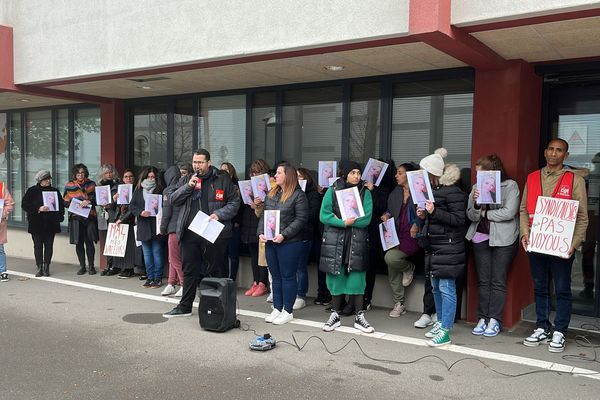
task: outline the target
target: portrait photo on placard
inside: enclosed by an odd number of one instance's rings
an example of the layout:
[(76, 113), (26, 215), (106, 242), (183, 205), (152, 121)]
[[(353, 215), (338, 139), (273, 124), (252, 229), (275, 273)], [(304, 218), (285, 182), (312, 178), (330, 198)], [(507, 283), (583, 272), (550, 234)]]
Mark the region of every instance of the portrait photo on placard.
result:
[(373, 184), (378, 187), (381, 182), (388, 167), (388, 163), (371, 158), (370, 157), (362, 174), (362, 180), (369, 183), (373, 183)]
[(394, 218), (390, 218), (380, 224), (379, 223), (379, 228), (380, 238), (384, 252), (399, 245), (400, 244), (395, 227), (395, 222)]
[(243, 203), (248, 205), (253, 204), (254, 200), (254, 195), (251, 180), (242, 180), (237, 182), (239, 187), (240, 193)]
[(345, 220), (349, 218), (359, 218), (365, 215), (362, 203), (359, 192), (357, 187), (353, 187), (347, 189), (335, 191), (336, 197), (339, 207), (342, 219)]
[(279, 234), (280, 224), (280, 210), (264, 210), (264, 235), (267, 240), (272, 240)]
[(332, 178), (334, 182), (337, 175), (337, 161), (318, 161), (318, 182), (319, 186), (323, 187), (327, 187), (331, 186)]
[(501, 204), (501, 171), (477, 171), (477, 189), (479, 193), (477, 200), (477, 204)]
[(264, 174), (260, 175), (251, 177), (252, 187), (255, 199), (258, 196), (263, 202), (270, 189), (270, 182), (268, 174)]
[(97, 205), (102, 206), (107, 205), (111, 203), (111, 189), (109, 185), (106, 185), (102, 186), (96, 186), (95, 188), (96, 202)]
[(50, 211), (59, 211), (58, 197), (58, 193), (57, 193), (53, 191), (45, 191), (43, 192), (42, 193), (43, 201), (43, 205), (47, 207), (49, 212)]
[(433, 194), (432, 191), (427, 171), (423, 170), (419, 170), (417, 171), (410, 171), (406, 173), (410, 192), (413, 203), (417, 205), (420, 208), (425, 208), (425, 202), (428, 200), (434, 202)]
[(150, 214), (150, 216), (157, 216), (162, 208), (162, 195), (160, 194), (147, 194), (145, 201), (145, 211), (148, 211)]
[(122, 184), (118, 185), (118, 191), (117, 204), (121, 205), (125, 205), (130, 203), (133, 190), (133, 185), (131, 184)]
[(68, 209), (68, 211), (72, 213), (73, 214), (86, 218), (88, 218), (91, 211), (92, 205), (90, 204), (84, 207), (81, 200), (74, 198), (73, 198), (70, 203)]

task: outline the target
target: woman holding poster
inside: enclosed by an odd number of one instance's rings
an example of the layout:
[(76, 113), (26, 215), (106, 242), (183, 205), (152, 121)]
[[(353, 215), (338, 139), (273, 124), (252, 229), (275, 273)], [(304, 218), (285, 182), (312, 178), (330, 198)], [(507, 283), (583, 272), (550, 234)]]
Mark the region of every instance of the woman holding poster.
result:
[(451, 344), (449, 332), (453, 327), (456, 314), (457, 300), (455, 280), (463, 273), (466, 266), (464, 236), (466, 201), (466, 195), (458, 185), (460, 178), (460, 169), (454, 164), (445, 164), (444, 159), (447, 155), (446, 149), (442, 148), (421, 160), (420, 166), (428, 172), (435, 203), (427, 199), (424, 209), (417, 208), (417, 220), (420, 232), (419, 244), (425, 251), (425, 271), (430, 275), (438, 321), (425, 336), (431, 339), (426, 344), (434, 347)]
[(0, 209), (0, 281), (5, 282), (9, 280), (8, 275), (6, 272), (6, 256), (4, 248), (4, 244), (7, 243), (7, 217), (14, 209), (14, 200), (3, 182), (0, 181), (0, 199), (2, 203), (2, 207)]
[[(302, 250), (302, 230), (308, 220), (308, 204), (305, 193), (299, 187), (296, 169), (286, 162), (278, 165), (275, 175), (275, 183), (265, 200), (264, 211), (258, 224), (257, 233), (261, 242), (266, 242), (266, 259), (272, 276), (273, 304), (273, 311), (264, 321), (278, 325), (285, 324), (293, 319), (293, 307), (297, 292), (297, 266)], [(264, 229), (266, 215), (268, 210), (280, 210), (280, 230), (273, 240), (267, 241)]]
[[(483, 190), (491, 192), (489, 184), (485, 184), (485, 180), (481, 183), (482, 193), (477, 190), (477, 185), (473, 186), (468, 202), (467, 215), (471, 222), (465, 238), (471, 241), (474, 255), (478, 279), (478, 295), (479, 299), (478, 314), (479, 320), (471, 334), (489, 337), (495, 336), (500, 332), (506, 292), (506, 283), (507, 273), (518, 248), (519, 226), (518, 216), (519, 212), (520, 193), (517, 183), (507, 177), (502, 161), (495, 153), (481, 158), (476, 162), (475, 169), (479, 171), (500, 171), (501, 179), (501, 204), (479, 204), (480, 198), (483, 194)], [(491, 180), (495, 187), (495, 175), (486, 174)]]
[[(129, 201), (125, 204), (121, 204), (117, 206), (116, 224), (129, 224), (129, 230), (125, 255), (124, 257), (114, 257), (113, 262), (113, 268), (117, 268), (121, 270), (121, 273), (117, 277), (121, 279), (125, 279), (134, 276), (134, 266), (139, 265), (143, 267), (144, 263), (141, 247), (137, 247), (136, 244), (134, 231), (135, 223), (135, 217), (130, 211)], [(132, 169), (125, 169), (123, 173), (123, 183), (134, 186), (135, 182), (135, 175)]]
[(146, 199), (151, 194), (162, 194), (163, 186), (158, 176), (158, 170), (152, 166), (144, 168), (140, 174), (139, 180), (133, 195), (130, 205), (130, 211), (137, 219), (137, 239), (142, 242), (142, 247), (146, 269), (147, 279), (143, 285), (146, 288), (158, 288), (162, 286), (163, 247), (163, 242), (159, 237), (160, 232), (157, 232), (156, 225), (156, 216), (152, 216), (150, 211), (145, 210)]
[(59, 190), (51, 186), (51, 173), (47, 170), (41, 170), (36, 173), (35, 177), (37, 184), (29, 188), (26, 192), (22, 200), (21, 207), (27, 213), (28, 227), (28, 232), (31, 234), (34, 247), (34, 254), (37, 270), (36, 277), (45, 276), (50, 276), (49, 267), (51, 263), (53, 252), (53, 244), (56, 233), (61, 232), (60, 224), (64, 219), (64, 204), (60, 200), (57, 205), (57, 212), (52, 212), (47, 205), (45, 207), (43, 198), (44, 194), (51, 194), (47, 198), (61, 197)]
[[(118, 172), (112, 164), (108, 163), (102, 165), (98, 174), (98, 186), (108, 186), (110, 193), (104, 189), (100, 194), (107, 197), (103, 200), (97, 199), (97, 204), (104, 204), (102, 205), (97, 205), (97, 210), (99, 221), (99, 233), (101, 254), (103, 254), (106, 239), (108, 224), (113, 223), (117, 220), (117, 213), (118, 207), (116, 203), (118, 196), (118, 185), (121, 183)], [(106, 268), (102, 269), (100, 276), (111, 276), (120, 273), (120, 269), (114, 267), (113, 263), (114, 259), (112, 256), (106, 256)]]
[[(332, 296), (332, 313), (322, 329), (328, 332), (332, 331), (341, 325), (340, 313), (345, 295), (349, 295), (357, 311), (354, 322), (354, 327), (366, 333), (371, 333), (375, 330), (367, 321), (364, 315), (364, 297), (366, 285), (366, 272), (369, 264), (368, 229), (372, 214), (372, 200), (370, 191), (365, 188), (364, 183), (361, 179), (361, 169), (358, 163), (351, 161), (341, 161), (340, 166), (340, 176), (326, 192), (320, 209), (320, 220), (324, 225), (324, 229), (319, 267), (326, 275), (327, 286)], [(342, 219), (341, 208), (345, 206), (339, 202), (334, 192), (356, 187), (363, 205), (364, 216), (359, 218), (352, 216)]]
[[(89, 169), (83, 164), (76, 164), (72, 169), (72, 180), (66, 183), (63, 195), (63, 199), (67, 208), (75, 198), (81, 202), (81, 207), (93, 207), (87, 218), (69, 212), (69, 225), (70, 243), (76, 245), (76, 251), (80, 266), (77, 274), (82, 275), (89, 271), (90, 276), (97, 273), (94, 267), (95, 249), (95, 244), (99, 239), (96, 212), (93, 208), (95, 205), (95, 189), (96, 183), (89, 179)], [(86, 268), (86, 256), (87, 254), (88, 268)]]

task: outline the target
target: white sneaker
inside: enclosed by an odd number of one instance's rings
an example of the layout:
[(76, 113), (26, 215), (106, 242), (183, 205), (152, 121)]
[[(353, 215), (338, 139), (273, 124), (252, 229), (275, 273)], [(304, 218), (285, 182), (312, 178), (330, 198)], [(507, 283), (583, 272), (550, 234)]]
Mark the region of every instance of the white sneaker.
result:
[(161, 293), (162, 296), (168, 296), (173, 294), (176, 292), (176, 288), (172, 285), (171, 284), (167, 284)]
[(182, 297), (183, 292), (183, 288), (182, 285), (174, 296), (177, 297)]
[(270, 323), (272, 323), (281, 313), (282, 312), (276, 309), (273, 309), (270, 315), (265, 318), (265, 322)]
[(268, 296), (266, 300), (266, 302), (271, 303), (273, 302), (273, 298), (272, 291)]
[(406, 313), (406, 307), (401, 303), (396, 303), (393, 309), (390, 311), (389, 316), (389, 317), (396, 318)]
[(293, 313), (289, 313), (284, 309), (273, 321), (274, 326), (275, 325), (282, 325), (292, 320), (293, 318)]
[(306, 307), (306, 303), (305, 299), (301, 298), (296, 298), (296, 299), (293, 305), (293, 310), (299, 310), (305, 307)]
[(564, 334), (560, 332), (556, 331), (553, 334), (551, 341), (549, 342), (548, 349), (549, 351), (554, 353), (563, 352), (565, 348), (565, 341)]
[(427, 314), (422, 314), (420, 318), (416, 321), (414, 323), (414, 327), (416, 328), (423, 329), (428, 327), (434, 324), (432, 317)]

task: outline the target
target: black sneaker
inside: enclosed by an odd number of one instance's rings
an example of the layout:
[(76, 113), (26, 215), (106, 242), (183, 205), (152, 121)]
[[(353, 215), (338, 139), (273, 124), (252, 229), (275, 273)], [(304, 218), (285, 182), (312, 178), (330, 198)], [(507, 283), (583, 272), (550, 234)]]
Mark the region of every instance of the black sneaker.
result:
[(326, 332), (330, 332), (334, 330), (338, 327), (341, 326), (341, 321), (340, 317), (337, 312), (333, 311), (330, 316), (330, 317), (327, 322), (326, 322), (322, 328), (322, 330)]
[(87, 271), (86, 267), (84, 266), (80, 266), (80, 268), (77, 272), (77, 275), (82, 275), (86, 273)]
[(108, 273), (109, 269), (108, 268), (106, 268), (102, 270), (101, 269), (100, 276), (106, 276)]
[(119, 274), (121, 272), (119, 268), (111, 268), (113, 267), (109, 268), (106, 274), (106, 275), (111, 276), (113, 276)]
[(142, 286), (146, 288), (149, 288), (153, 286), (154, 282), (154, 280), (152, 279), (147, 279), (143, 285)]
[(158, 288), (162, 287), (162, 280), (161, 278), (157, 278), (153, 280), (152, 288)]
[(1, 273), (0, 276), (0, 280), (1, 282), (5, 282), (9, 281), (9, 277), (7, 273)]
[(531, 347), (537, 346), (541, 343), (547, 343), (552, 337), (552, 332), (546, 331), (542, 328), (536, 328), (531, 335), (524, 339), (523, 345)]
[(372, 333), (375, 331), (374, 329), (368, 322), (364, 316), (364, 312), (360, 311), (355, 317), (354, 328), (366, 333)]
[(92, 266), (90, 266), (89, 269), (89, 275), (93, 275), (96, 274), (96, 271), (94, 267)]
[(124, 270), (118, 275), (118, 279), (126, 279), (131, 277), (134, 276), (134, 271), (131, 269), (126, 269), (128, 270)]
[(142, 281), (147, 279), (148, 278), (146, 274), (143, 274), (139, 276), (139, 280), (141, 280)]
[(184, 317), (186, 317), (193, 315), (192, 314), (191, 309), (189, 312), (185, 312), (181, 310), (179, 306), (177, 306), (170, 311), (163, 314), (161, 315), (165, 318)]

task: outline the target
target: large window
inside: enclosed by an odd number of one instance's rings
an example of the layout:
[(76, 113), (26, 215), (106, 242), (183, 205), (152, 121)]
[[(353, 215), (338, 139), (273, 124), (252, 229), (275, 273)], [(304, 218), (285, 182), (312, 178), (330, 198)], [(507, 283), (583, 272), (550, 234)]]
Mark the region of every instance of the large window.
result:
[(246, 95), (241, 95), (213, 97), (202, 98), (200, 102), (199, 135), (199, 147), (207, 149), (210, 153), (212, 164), (218, 168), (222, 162), (231, 162), (238, 171), (244, 171), (246, 162)]
[(472, 119), (473, 108), (472, 81), (466, 79), (402, 83), (396, 84), (393, 89), (392, 118), (391, 156), (397, 164), (410, 161), (417, 162), (422, 158), (432, 153), (435, 149), (444, 146), (448, 151), (448, 157), (446, 161), (456, 162), (460, 167), (469, 167), (471, 163)]
[(352, 86), (352, 97), (350, 105), (349, 138), (349, 158), (360, 163), (366, 163), (369, 158), (379, 158), (380, 142), (381, 84), (380, 82), (364, 84), (357, 84)]
[(175, 101), (174, 122), (174, 164), (179, 165), (182, 163), (190, 163), (192, 158), (193, 148), (193, 123), (195, 112), (194, 114), (193, 99), (186, 99), (184, 100)]
[(264, 159), (271, 165), (275, 162), (276, 154), (276, 96), (275, 92), (255, 93), (253, 97), (252, 120), (252, 153), (253, 159)]
[(282, 159), (296, 165), (315, 170), (320, 160), (340, 159), (342, 144), (342, 87), (329, 87), (325, 88), (293, 90), (284, 92), (282, 150)]
[(2, 127), (1, 144), (3, 138), (5, 151), (0, 148), (0, 180), (5, 181), (16, 203), (10, 222), (25, 223), (25, 216), (21, 208), (21, 200), (27, 188), (36, 184), (35, 175), (40, 169), (49, 169), (53, 177), (52, 185), (62, 191), (66, 182), (70, 179), (70, 168), (74, 163), (82, 162), (87, 165), (93, 178), (99, 168), (100, 162), (100, 111), (98, 107), (73, 107), (69, 108), (35, 109), (23, 111), (19, 110), (0, 113), (0, 123)]
[(168, 107), (166, 103), (158, 103), (155, 104), (135, 106), (133, 110), (134, 128), (133, 132), (134, 150), (134, 165), (137, 170), (144, 166), (151, 165), (164, 170), (167, 166), (167, 157)]

